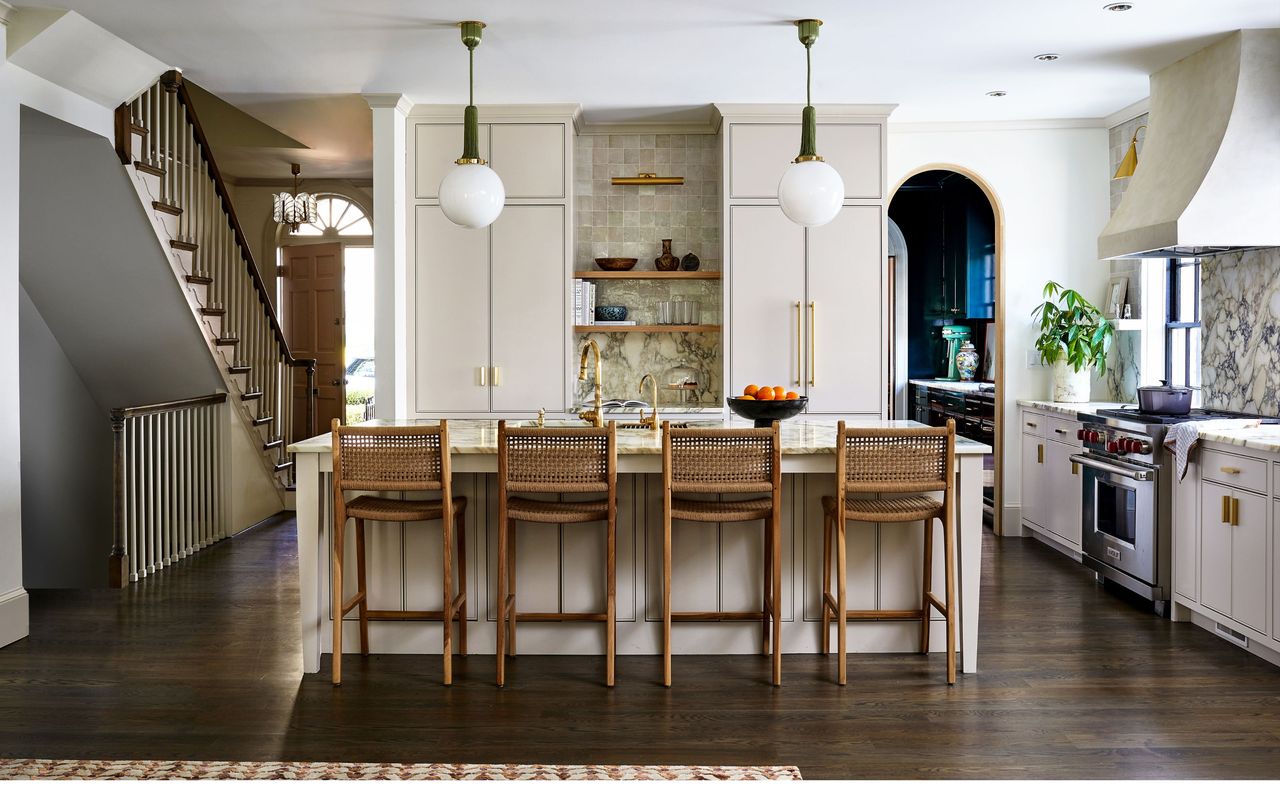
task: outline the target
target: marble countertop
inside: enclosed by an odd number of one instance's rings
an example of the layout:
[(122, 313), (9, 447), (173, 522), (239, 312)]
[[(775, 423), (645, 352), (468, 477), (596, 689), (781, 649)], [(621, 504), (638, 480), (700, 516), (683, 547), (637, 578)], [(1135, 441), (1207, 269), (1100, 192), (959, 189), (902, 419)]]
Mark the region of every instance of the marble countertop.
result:
[[(782, 455), (834, 454), (837, 423), (833, 421), (788, 420), (781, 424)], [(454, 454), (497, 454), (497, 422), (492, 420), (449, 419), (450, 452)], [(661, 433), (656, 431), (626, 429), (617, 431), (619, 455), (660, 455), (662, 451)], [(294, 453), (331, 453), (331, 434), (326, 433), (291, 445), (287, 450)], [(924, 427), (919, 423), (909, 420), (847, 420), (847, 427)], [(956, 455), (980, 455), (992, 452), (990, 446), (962, 437), (957, 438)], [(370, 426), (408, 425), (428, 425), (437, 423), (435, 419), (414, 419), (410, 420), (373, 420), (362, 424)], [(547, 427), (567, 427), (581, 425), (575, 420), (549, 420)], [(725, 427), (722, 420), (689, 423), (691, 427)], [(752, 427), (749, 421), (733, 417), (727, 427), (738, 428)]]
[(1080, 412), (1093, 412), (1102, 408), (1118, 408), (1126, 404), (1115, 401), (1104, 401), (1071, 403), (1046, 400), (1017, 400), (1017, 406), (1024, 408), (1028, 408), (1055, 413), (1072, 416)]
[(1280, 425), (1273, 424), (1247, 428), (1213, 430), (1203, 431), (1200, 435), (1200, 441), (1224, 444), (1276, 453), (1280, 453)]
[(995, 385), (992, 381), (950, 381), (942, 380), (910, 379), (909, 384), (948, 391), (967, 393), (988, 390), (994, 391)]

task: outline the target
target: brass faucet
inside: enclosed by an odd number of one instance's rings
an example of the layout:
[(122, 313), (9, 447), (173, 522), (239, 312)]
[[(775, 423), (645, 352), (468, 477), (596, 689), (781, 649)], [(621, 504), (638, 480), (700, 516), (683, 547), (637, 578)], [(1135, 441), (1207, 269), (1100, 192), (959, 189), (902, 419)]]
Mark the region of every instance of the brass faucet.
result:
[(594, 352), (595, 360), (594, 383), (594, 409), (580, 412), (578, 416), (582, 419), (588, 421), (595, 427), (603, 427), (602, 370), (602, 358), (599, 347), (594, 339), (588, 339), (581, 352), (580, 365), (578, 380), (582, 381), (586, 380), (588, 355)]
[(640, 412), (640, 425), (646, 425), (652, 430), (656, 431), (659, 429), (658, 408), (658, 385), (656, 380), (652, 374), (646, 373), (641, 379), (639, 385), (638, 390), (642, 395), (643, 393), (646, 380), (652, 385), (652, 413), (647, 419), (642, 408)]

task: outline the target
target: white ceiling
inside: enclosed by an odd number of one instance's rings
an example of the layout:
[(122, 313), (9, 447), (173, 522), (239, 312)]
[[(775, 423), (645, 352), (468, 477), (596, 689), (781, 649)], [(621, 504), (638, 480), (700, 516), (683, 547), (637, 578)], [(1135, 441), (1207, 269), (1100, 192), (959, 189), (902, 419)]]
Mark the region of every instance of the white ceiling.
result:
[[(826, 21), (813, 52), (816, 103), (898, 103), (891, 121), (964, 121), (1103, 117), (1147, 96), (1147, 75), (1238, 28), (1280, 27), (1278, 0), (1134, 0), (1134, 9), (1120, 14), (1103, 10), (1104, 0), (634, 0), (628, 3), (599, 0), (229, 0), (111, 0), (40, 0), (23, 4), (70, 7), (140, 48), (186, 71), (193, 79), (273, 125), (273, 113), (292, 123), (280, 129), (310, 145), (315, 137), (297, 126), (307, 97), (397, 91), (418, 102), (456, 103), (465, 100), (467, 68), (455, 21), (478, 18), (489, 24), (475, 59), (477, 103), (581, 102), (587, 123), (666, 120), (704, 121), (712, 102), (797, 102), (804, 98), (804, 55), (790, 20), (805, 15)], [(315, 103), (314, 120), (347, 130), (358, 106), (324, 101)], [(1037, 63), (1032, 56), (1046, 51), (1062, 54), (1056, 63)], [(334, 133), (335, 146), (350, 147), (346, 133)], [(1003, 99), (984, 96), (996, 88), (1009, 92)]]

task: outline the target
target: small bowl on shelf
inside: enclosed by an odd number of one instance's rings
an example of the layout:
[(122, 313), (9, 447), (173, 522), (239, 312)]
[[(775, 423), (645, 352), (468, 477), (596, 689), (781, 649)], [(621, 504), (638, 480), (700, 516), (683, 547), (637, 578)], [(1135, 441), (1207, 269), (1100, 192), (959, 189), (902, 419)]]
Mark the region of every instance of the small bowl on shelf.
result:
[(595, 306), (595, 319), (599, 322), (620, 322), (627, 320), (628, 310), (626, 306), (616, 305)]
[(806, 409), (808, 398), (803, 396), (793, 400), (761, 400), (734, 398), (727, 398), (728, 407), (737, 415), (754, 422), (754, 427), (761, 428), (770, 427), (773, 421), (789, 419)]
[(598, 268), (605, 271), (627, 271), (632, 269), (637, 263), (639, 259), (633, 258), (596, 258), (594, 261)]

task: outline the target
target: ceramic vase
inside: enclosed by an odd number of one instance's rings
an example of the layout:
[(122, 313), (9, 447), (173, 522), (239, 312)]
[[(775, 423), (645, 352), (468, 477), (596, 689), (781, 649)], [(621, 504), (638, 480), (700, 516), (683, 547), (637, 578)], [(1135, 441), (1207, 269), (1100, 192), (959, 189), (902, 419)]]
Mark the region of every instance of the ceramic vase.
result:
[(699, 269), (700, 264), (700, 260), (694, 253), (690, 252), (685, 255), (681, 260), (681, 269), (685, 271), (695, 271)]
[(1083, 371), (1076, 372), (1064, 356), (1054, 362), (1053, 398), (1054, 402), (1086, 402), (1090, 400), (1091, 384), (1091, 370), (1086, 367)]
[(975, 348), (971, 341), (965, 340), (955, 358), (958, 375), (962, 381), (971, 381), (976, 375), (979, 359)]
[(673, 271), (678, 269), (680, 265), (680, 259), (672, 254), (672, 239), (662, 239), (662, 254), (655, 259), (655, 266), (658, 271)]

